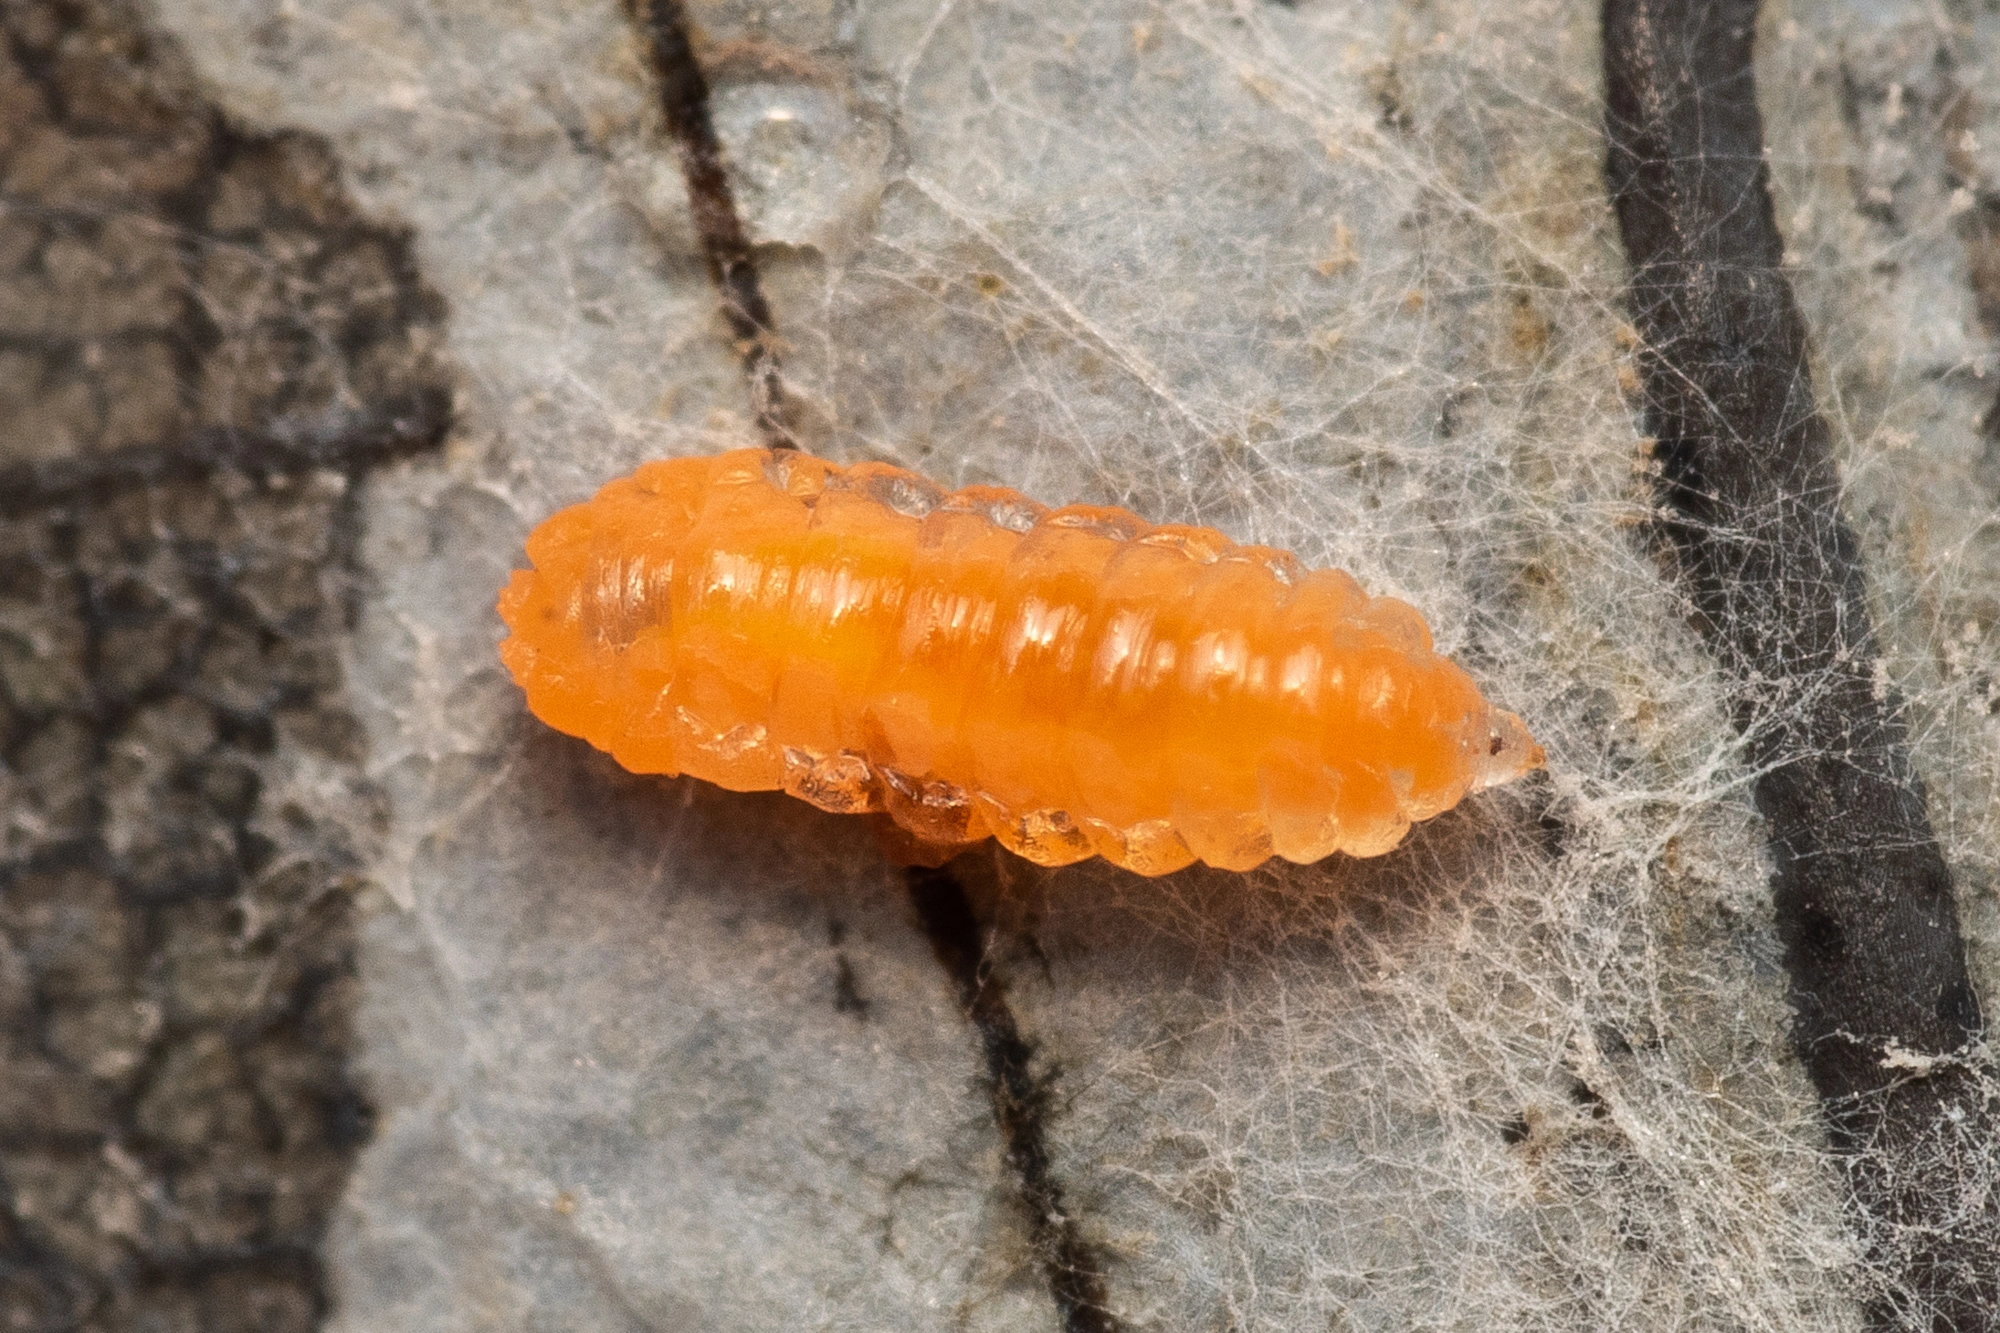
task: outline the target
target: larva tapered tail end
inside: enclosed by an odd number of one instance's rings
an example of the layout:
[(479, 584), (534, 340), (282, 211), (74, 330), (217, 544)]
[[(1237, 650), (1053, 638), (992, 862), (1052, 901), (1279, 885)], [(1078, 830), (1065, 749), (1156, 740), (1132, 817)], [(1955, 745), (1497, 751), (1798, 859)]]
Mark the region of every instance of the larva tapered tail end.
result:
[(1546, 754), (1517, 715), (1500, 709), (1491, 709), (1489, 722), (1490, 734), (1485, 753), (1477, 762), (1471, 790), (1477, 791), (1509, 782), (1545, 764)]

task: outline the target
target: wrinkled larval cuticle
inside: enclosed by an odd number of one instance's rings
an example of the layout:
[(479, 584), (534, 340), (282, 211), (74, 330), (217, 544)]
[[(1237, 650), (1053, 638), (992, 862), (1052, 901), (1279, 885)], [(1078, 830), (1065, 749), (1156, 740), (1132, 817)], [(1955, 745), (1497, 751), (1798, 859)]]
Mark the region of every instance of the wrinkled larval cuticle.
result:
[(1213, 529), (1149, 524), (1122, 509), (1077, 505), (1052, 510), (1003, 487), (944, 490), (920, 475), (876, 462), (843, 467), (796, 452), (747, 449), (712, 457), (655, 461), (542, 523), (526, 543), (533, 569), (517, 571), (501, 596), (502, 657), (543, 722), (606, 750), (633, 772), (691, 775), (734, 790), (781, 789), (836, 813), (885, 813), (920, 856), (992, 837), (1031, 861), (1058, 866), (1096, 855), (1148, 876), (1195, 862), (1246, 870), (1274, 855), (1298, 862), (1386, 853), (1418, 822), (1541, 764), (1544, 756), (1517, 717), (1488, 705), (1464, 671), (1434, 651), (1421, 615), (1395, 599), (1370, 597), (1345, 572), (1303, 569), (1288, 553), (1234, 544)]

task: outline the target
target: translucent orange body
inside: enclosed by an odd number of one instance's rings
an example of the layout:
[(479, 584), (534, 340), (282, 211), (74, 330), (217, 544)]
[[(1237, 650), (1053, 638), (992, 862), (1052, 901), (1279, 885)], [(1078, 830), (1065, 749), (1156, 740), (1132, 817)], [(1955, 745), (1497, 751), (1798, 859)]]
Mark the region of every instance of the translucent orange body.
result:
[(877, 463), (843, 468), (796, 452), (748, 451), (651, 463), (537, 527), (498, 607), (512, 633), (500, 651), (539, 719), (606, 750), (633, 772), (692, 775), (734, 790), (782, 789), (833, 812), (884, 811), (919, 844), (944, 849), (988, 837), (1045, 866), (1098, 855), (1143, 874), (1165, 874), (1195, 861), (1246, 870), (1274, 854), (1295, 861), (1387, 852), (1419, 821), (1538, 765), (1543, 757), (1515, 716), (1490, 707), (1462, 669), (1434, 652), (1422, 617), (1401, 601), (1368, 597), (1346, 573), (1303, 569), (1285, 552), (1235, 545), (1212, 529), (1149, 525), (1123, 509), (1077, 506), (1049, 510), (1010, 490), (977, 486), (949, 494), (919, 475)]

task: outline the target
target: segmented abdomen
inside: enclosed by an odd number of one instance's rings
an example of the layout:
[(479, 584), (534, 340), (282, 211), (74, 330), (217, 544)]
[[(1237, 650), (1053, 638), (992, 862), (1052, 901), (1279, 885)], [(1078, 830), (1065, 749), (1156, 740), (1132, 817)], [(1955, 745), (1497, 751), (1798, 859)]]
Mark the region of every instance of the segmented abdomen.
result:
[(1434, 653), (1421, 617), (1397, 600), (1369, 597), (1344, 572), (1303, 569), (1285, 552), (1235, 545), (1212, 529), (1149, 525), (1124, 510), (1077, 505), (1051, 511), (1007, 489), (975, 487), (948, 494), (919, 475), (877, 463), (842, 468), (799, 453), (743, 450), (716, 457), (656, 461), (541, 524), (526, 544), (535, 569), (516, 572), (499, 603), (511, 631), (500, 652), (542, 721), (592, 742), (635, 772), (686, 773), (737, 790), (781, 788), (832, 811), (884, 810), (921, 842), (948, 847), (993, 835), (1024, 857), (1055, 866), (1096, 854), (1145, 874), (1163, 874), (1196, 860), (1242, 870), (1275, 854), (1295, 861), (1386, 852), (1418, 821), (1542, 762), (1517, 717), (1488, 706), (1463, 670)]

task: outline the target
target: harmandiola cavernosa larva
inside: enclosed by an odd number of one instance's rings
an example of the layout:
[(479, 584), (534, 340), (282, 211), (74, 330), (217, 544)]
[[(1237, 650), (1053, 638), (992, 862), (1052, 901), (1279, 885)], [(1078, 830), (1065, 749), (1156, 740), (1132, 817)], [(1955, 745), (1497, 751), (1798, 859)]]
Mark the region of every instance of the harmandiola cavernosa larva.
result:
[(782, 789), (835, 813), (884, 812), (934, 857), (988, 836), (1041, 865), (1063, 865), (1095, 854), (1145, 875), (1165, 874), (1196, 861), (1247, 870), (1275, 854), (1297, 862), (1390, 851), (1412, 824), (1541, 764), (1543, 755), (1516, 716), (1490, 706), (1464, 671), (1434, 651), (1422, 617), (1400, 600), (1370, 597), (1342, 571), (1303, 569), (1289, 553), (1234, 544), (1211, 528), (1151, 525), (1120, 508), (1047, 508), (1003, 487), (946, 491), (917, 474), (880, 463), (839, 466), (790, 450), (751, 449), (650, 463), (542, 523), (526, 542), (533, 569), (515, 572), (499, 603), (511, 634), (500, 651), (539, 719), (602, 748), (635, 773), (688, 774), (734, 790)]

